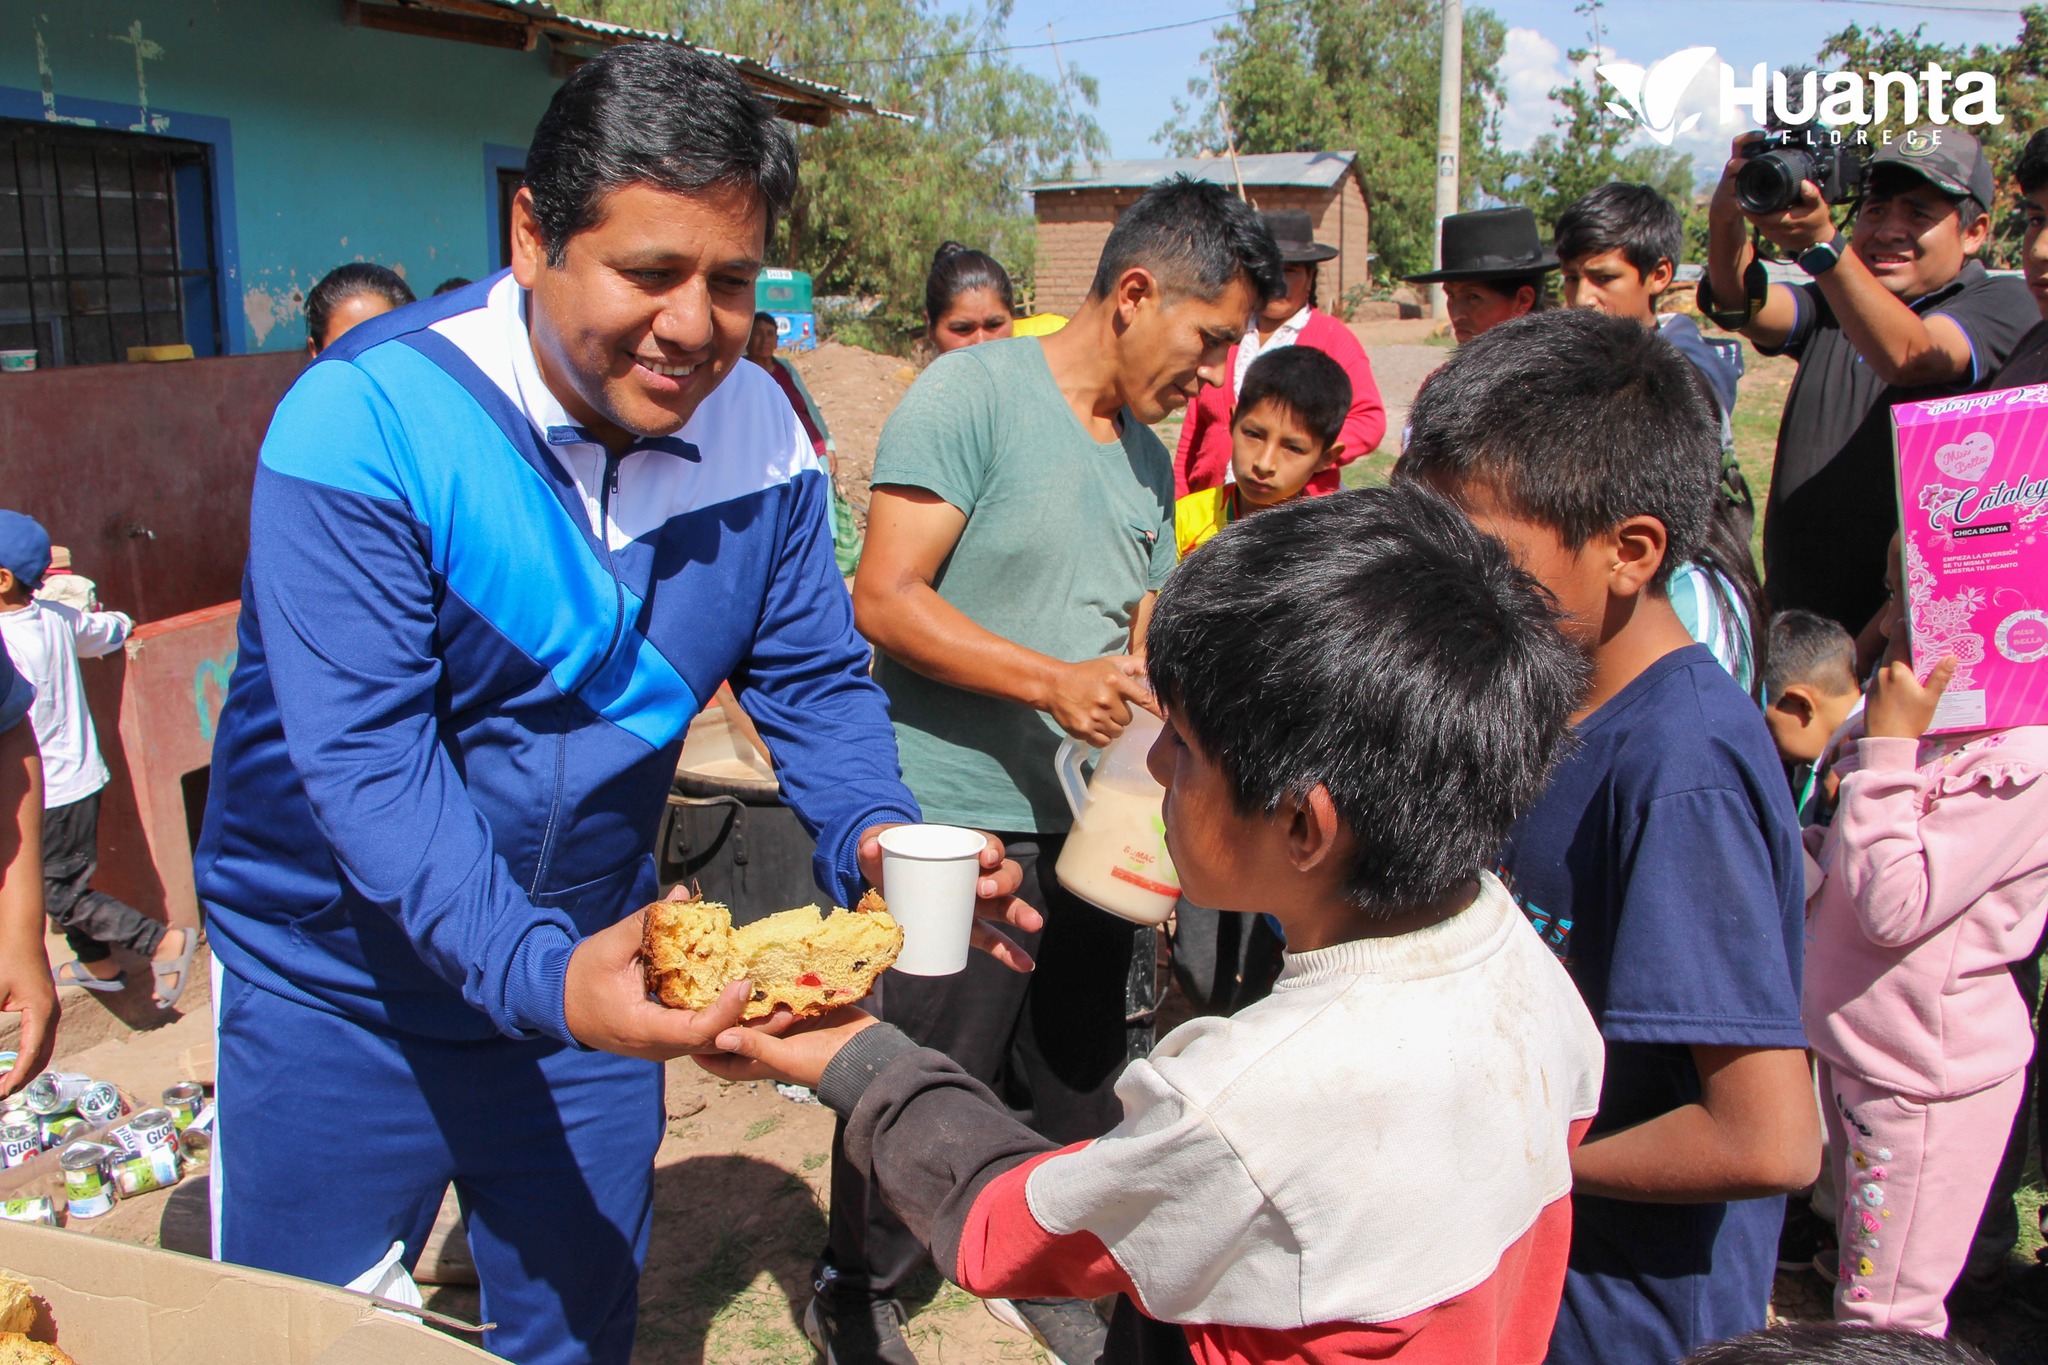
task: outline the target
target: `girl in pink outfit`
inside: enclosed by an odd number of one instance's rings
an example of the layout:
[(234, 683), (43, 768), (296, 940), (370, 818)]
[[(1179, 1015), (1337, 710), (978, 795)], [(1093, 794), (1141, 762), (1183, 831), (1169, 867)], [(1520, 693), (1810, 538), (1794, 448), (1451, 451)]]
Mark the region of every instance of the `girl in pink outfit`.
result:
[(1841, 1271), (1835, 1301), (1837, 1320), (1945, 1333), (1945, 1298), (1959, 1274), (2010, 1132), (2032, 1046), (2029, 1011), (2007, 967), (2034, 950), (2048, 909), (2048, 726), (2031, 726), (1923, 738), (1955, 661), (1939, 663), (1925, 687), (1915, 681), (1894, 570), (1885, 626), (1892, 645), (1870, 688), (1860, 731), (1842, 747), (1839, 811), (1819, 847), (1822, 882), (1810, 898), (1802, 1015), (1815, 1053), (1840, 1201), (1838, 1223)]

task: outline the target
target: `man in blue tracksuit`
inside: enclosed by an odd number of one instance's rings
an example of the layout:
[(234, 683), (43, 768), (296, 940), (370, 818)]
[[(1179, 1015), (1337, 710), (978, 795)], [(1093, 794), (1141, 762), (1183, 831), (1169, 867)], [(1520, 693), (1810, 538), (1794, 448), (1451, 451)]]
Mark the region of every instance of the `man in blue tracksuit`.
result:
[[(400, 1240), (415, 1257), (450, 1181), (464, 1204), (494, 1352), (527, 1365), (628, 1359), (651, 1214), (651, 1162), (665, 1127), (661, 1059), (700, 1049), (739, 1018), (742, 986), (696, 1015), (654, 1005), (639, 979), (640, 908), (657, 895), (650, 849), (687, 722), (729, 677), (773, 751), (786, 795), (817, 838), (816, 878), (844, 904), (878, 874), (875, 827), (918, 818), (834, 561), (826, 479), (786, 400), (764, 371), (741, 362), (769, 226), (796, 189), (794, 145), (726, 62), (662, 44), (617, 48), (570, 75), (536, 131), (514, 215), (512, 272), (359, 326), (321, 354), (278, 407), (256, 473), (237, 667), (220, 722), (197, 878), (224, 978), (216, 1001), (220, 1114), (216, 1255), (334, 1283), (355, 1278)], [(992, 845), (980, 889), (1001, 910), (1018, 874)]]

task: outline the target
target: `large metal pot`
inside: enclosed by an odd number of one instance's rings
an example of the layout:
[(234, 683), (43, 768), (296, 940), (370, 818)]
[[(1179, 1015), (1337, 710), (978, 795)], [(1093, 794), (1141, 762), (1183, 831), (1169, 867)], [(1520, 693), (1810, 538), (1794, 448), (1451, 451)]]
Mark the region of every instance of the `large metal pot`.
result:
[(824, 900), (811, 875), (815, 843), (782, 798), (771, 765), (738, 730), (728, 725), (724, 706), (714, 705), (693, 721), (684, 743), (656, 848), (662, 887), (680, 882), (697, 887), (705, 899), (726, 904), (736, 925), (751, 922), (779, 911)]

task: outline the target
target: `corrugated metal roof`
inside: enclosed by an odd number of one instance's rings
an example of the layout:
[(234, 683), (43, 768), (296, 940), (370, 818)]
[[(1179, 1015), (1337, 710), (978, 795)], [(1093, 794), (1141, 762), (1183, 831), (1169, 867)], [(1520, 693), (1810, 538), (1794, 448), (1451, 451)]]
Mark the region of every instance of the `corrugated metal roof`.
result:
[(1096, 162), (1088, 176), (1030, 186), (1034, 192), (1109, 188), (1146, 187), (1177, 173), (1231, 187), (1236, 186), (1240, 173), (1246, 186), (1333, 188), (1355, 161), (1355, 151), (1324, 151), (1318, 152), (1270, 154), (1244, 154), (1237, 157), (1235, 170), (1230, 156), (1115, 160)]
[(871, 100), (830, 85), (779, 72), (751, 58), (687, 42), (675, 34), (611, 23), (566, 13), (544, 0), (396, 0), (397, 8), (419, 8), (485, 18), (499, 17), (556, 36), (607, 45), (638, 41), (658, 41), (699, 50), (731, 62), (766, 97), (797, 109), (833, 113), (861, 113), (902, 119), (906, 116), (876, 107)]

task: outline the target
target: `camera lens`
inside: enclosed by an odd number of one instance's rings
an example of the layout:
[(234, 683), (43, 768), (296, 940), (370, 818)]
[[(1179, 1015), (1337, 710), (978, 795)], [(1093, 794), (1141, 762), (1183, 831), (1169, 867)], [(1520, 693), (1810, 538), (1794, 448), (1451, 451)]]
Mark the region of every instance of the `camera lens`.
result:
[(1736, 197), (1741, 208), (1750, 213), (1763, 214), (1783, 211), (1798, 202), (1800, 182), (1816, 177), (1817, 172), (1811, 157), (1803, 151), (1779, 148), (1749, 161), (1737, 174)]

